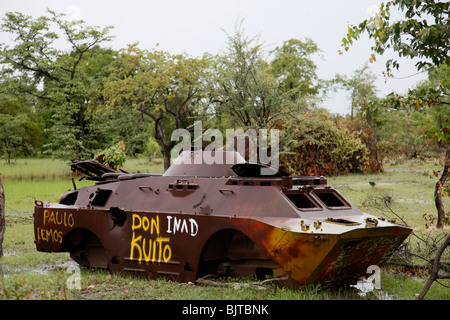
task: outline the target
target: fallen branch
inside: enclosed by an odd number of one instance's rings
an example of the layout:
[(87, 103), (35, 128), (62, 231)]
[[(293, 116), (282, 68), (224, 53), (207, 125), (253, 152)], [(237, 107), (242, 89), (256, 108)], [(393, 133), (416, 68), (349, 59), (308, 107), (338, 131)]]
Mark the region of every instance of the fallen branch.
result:
[(434, 281), (438, 279), (450, 279), (450, 276), (446, 275), (441, 276), (438, 273), (440, 269), (441, 261), (440, 263), (441, 256), (447, 247), (448, 246), (450, 246), (450, 235), (448, 235), (440, 247), (433, 262), (433, 267), (430, 276), (420, 294), (418, 295), (417, 300), (423, 300), (424, 297), (428, 291)]
[(222, 286), (227, 287), (231, 286), (236, 289), (240, 287), (248, 287), (260, 290), (266, 290), (266, 287), (262, 286), (263, 284), (271, 282), (287, 280), (289, 276), (284, 276), (275, 278), (267, 279), (262, 281), (245, 283), (239, 282), (220, 282), (208, 279), (208, 278), (215, 277), (214, 275), (207, 275), (203, 277), (196, 280), (197, 283), (206, 285), (217, 286)]

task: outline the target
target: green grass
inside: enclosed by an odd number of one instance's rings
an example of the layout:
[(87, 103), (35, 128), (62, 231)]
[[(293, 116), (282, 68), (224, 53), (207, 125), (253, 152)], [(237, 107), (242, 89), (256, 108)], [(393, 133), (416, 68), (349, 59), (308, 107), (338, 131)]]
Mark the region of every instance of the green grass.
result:
[(71, 173), (69, 163), (59, 160), (34, 158), (32, 159), (19, 159), (12, 161), (10, 165), (0, 159), (0, 172), (3, 181), (7, 181), (11, 180), (16, 181), (34, 181), (51, 180), (69, 178), (71, 177)]
[[(32, 158), (30, 159), (17, 159), (8, 164), (4, 161), (0, 159), (0, 172), (3, 181), (22, 181), (63, 180), (67, 179), (70, 180), (71, 176), (70, 163), (65, 161), (54, 159)], [(138, 159), (134, 158), (126, 161), (124, 169), (130, 172), (136, 172), (136, 171), (152, 173), (163, 173), (163, 167), (160, 160), (158, 163), (151, 163), (145, 159), (140, 158)]]
[[(3, 182), (5, 191), (5, 204), (7, 212), (24, 213), (31, 213), (34, 207), (34, 201), (37, 200), (53, 202), (58, 202), (61, 195), (66, 191), (73, 190), (72, 181), (69, 179), (59, 180), (46, 180), (45, 182), (33, 180), (23, 180), (19, 181), (15, 180), (7, 180)], [(76, 183), (77, 187), (80, 187), (88, 185), (92, 185), (92, 182), (87, 181), (77, 182)]]
[[(409, 167), (404, 164), (400, 166), (395, 166), (385, 165), (385, 173), (380, 173), (369, 175), (356, 174), (354, 175), (334, 177), (328, 177), (328, 183), (334, 185), (351, 203), (367, 213), (388, 218), (396, 218), (392, 211), (405, 221), (416, 231), (423, 231), (426, 227), (426, 222), (423, 217), (424, 214), (436, 215), (436, 210), (434, 202), (434, 189), (437, 179), (432, 174), (433, 170), (442, 170), (442, 166), (434, 161), (427, 161), (429, 162), (409, 161)], [(444, 206), (449, 212), (450, 206), (450, 199), (447, 197), (443, 197)], [(368, 182), (375, 182), (375, 186), (371, 186)], [(398, 222), (402, 221), (397, 218)]]
[[(0, 262), (0, 299), (71, 299), (75, 300), (90, 299), (172, 299), (193, 300), (212, 299), (223, 300), (227, 299), (244, 300), (293, 300), (380, 299), (380, 296), (390, 299), (414, 299), (422, 288), (428, 275), (426, 270), (400, 271), (398, 267), (386, 267), (382, 269), (382, 296), (373, 292), (361, 298), (356, 288), (323, 289), (319, 286), (298, 290), (280, 288), (267, 284), (263, 290), (241, 286), (214, 287), (210, 286), (174, 283), (164, 280), (148, 280), (124, 274), (110, 274), (105, 270), (93, 270), (81, 267), (81, 290), (69, 290), (66, 284), (69, 276), (67, 267), (73, 265), (68, 253), (47, 253), (35, 251), (32, 215), (35, 200), (50, 201), (57, 201), (63, 192), (73, 189), (69, 165), (62, 161), (46, 159), (18, 159), (11, 166), (0, 162), (0, 168), (6, 195), (6, 230), (3, 244), (4, 254)], [(440, 231), (426, 227), (422, 214), (435, 214), (433, 191), (437, 178), (429, 178), (433, 170), (441, 170), (443, 166), (436, 161), (431, 160), (424, 163), (413, 161), (385, 165), (385, 173), (369, 175), (355, 175), (335, 177), (328, 177), (329, 183), (333, 185), (354, 205), (359, 207), (362, 211), (379, 216), (394, 218), (392, 211), (399, 215), (413, 227), (415, 233), (437, 234), (448, 233), (449, 227)], [(162, 163), (150, 163), (144, 159), (130, 159), (125, 164), (125, 169), (131, 172), (140, 172), (163, 173)], [(450, 300), (450, 290), (434, 282), (425, 299)], [(93, 182), (76, 180), (77, 188)], [(444, 206), (450, 210), (450, 199), (444, 197)], [(411, 236), (408, 240), (411, 245), (417, 245), (417, 241)], [(450, 285), (450, 280), (442, 280), (442, 284)], [(369, 186), (369, 181), (375, 181), (375, 187)], [(247, 280), (237, 279), (242, 282)]]
[(163, 163), (161, 159), (158, 159), (154, 162), (149, 162), (147, 159), (143, 158), (134, 158), (126, 161), (125, 166), (124, 164), (124, 169), (130, 172), (140, 172), (151, 173), (160, 174), (164, 173), (164, 168)]
[[(393, 293), (391, 298), (401, 300), (411, 300), (416, 299), (416, 297), (422, 290), (425, 284), (428, 274), (424, 272), (423, 274), (417, 273), (413, 271), (411, 272), (399, 272), (395, 269), (388, 267), (382, 272), (381, 280), (382, 278), (381, 286), (384, 291)], [(450, 289), (435, 282), (430, 289), (425, 297), (426, 300), (450, 300)], [(450, 285), (450, 281), (446, 280), (441, 280), (440, 282), (446, 285)]]
[[(0, 162), (0, 172), (4, 186), (6, 198), (5, 204), (7, 211), (18, 213), (31, 213), (33, 209), (35, 200), (57, 202), (62, 194), (66, 191), (73, 190), (72, 177), (69, 163), (60, 160), (44, 159), (18, 159), (9, 165), (4, 162)], [(150, 163), (144, 159), (130, 159), (125, 164), (124, 169), (130, 172), (136, 172), (163, 173), (163, 168), (161, 164)], [(93, 184), (93, 181), (84, 180), (80, 181), (75, 177), (75, 183), (77, 188)]]

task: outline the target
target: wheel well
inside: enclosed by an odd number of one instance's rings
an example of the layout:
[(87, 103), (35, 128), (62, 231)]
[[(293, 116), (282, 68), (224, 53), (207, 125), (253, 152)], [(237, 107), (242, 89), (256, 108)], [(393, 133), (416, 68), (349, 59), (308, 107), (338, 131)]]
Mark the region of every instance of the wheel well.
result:
[(88, 247), (103, 247), (102, 243), (95, 234), (91, 231), (87, 229), (82, 228), (78, 228), (70, 231), (64, 238), (61, 245), (61, 251), (71, 251), (79, 249), (84, 249)]
[(200, 258), (200, 263), (213, 260), (227, 259), (228, 249), (235, 233), (239, 231), (228, 229), (223, 229), (213, 234), (208, 240), (203, 248)]
[(86, 267), (103, 268), (108, 268), (108, 260), (103, 245), (97, 236), (89, 230), (79, 228), (71, 231), (64, 237), (61, 247), (61, 251), (69, 251), (71, 258), (81, 265)]
[(202, 277), (208, 274), (213, 274), (229, 276), (248, 276), (256, 274), (264, 268), (266, 274), (270, 274), (276, 265), (252, 240), (243, 233), (237, 230), (229, 229), (224, 229), (215, 233), (209, 238), (204, 247), (201, 254), (198, 268), (197, 277)]

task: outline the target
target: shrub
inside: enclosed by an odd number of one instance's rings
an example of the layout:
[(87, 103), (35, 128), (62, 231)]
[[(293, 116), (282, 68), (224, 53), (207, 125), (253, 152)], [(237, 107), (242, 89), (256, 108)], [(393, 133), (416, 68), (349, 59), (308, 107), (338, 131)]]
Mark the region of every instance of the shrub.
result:
[(116, 144), (106, 149), (96, 156), (95, 159), (101, 163), (102, 163), (114, 169), (116, 169), (122, 167), (126, 161), (125, 146), (123, 141), (121, 141)]
[(290, 147), (291, 152), (282, 154), (280, 156), (283, 168), (294, 175), (316, 175), (345, 174), (363, 172), (367, 170), (369, 163), (369, 152), (367, 147), (362, 140), (363, 132), (352, 131), (345, 127), (340, 125), (327, 116), (322, 113), (314, 114), (304, 115), (310, 119), (296, 126), (292, 126)]

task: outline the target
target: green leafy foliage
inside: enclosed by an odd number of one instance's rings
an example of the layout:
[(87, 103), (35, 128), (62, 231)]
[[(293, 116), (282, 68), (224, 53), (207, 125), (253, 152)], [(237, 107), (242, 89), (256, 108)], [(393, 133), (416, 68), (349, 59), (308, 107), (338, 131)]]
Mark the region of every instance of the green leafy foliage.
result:
[[(448, 65), (450, 62), (450, 57), (448, 54), (450, 46), (450, 37), (449, 2), (432, 0), (394, 0), (381, 4), (379, 12), (375, 16), (363, 21), (358, 25), (352, 25), (348, 27), (347, 35), (342, 40), (342, 45), (347, 51), (354, 40), (358, 39), (362, 33), (367, 33), (374, 42), (372, 49), (376, 54), (382, 55), (387, 50), (392, 49), (401, 57), (414, 58), (418, 60), (416, 66), (418, 70), (429, 68), (431, 66)], [(386, 66), (388, 75), (390, 75), (392, 68), (398, 69), (400, 63), (395, 59), (389, 59)], [(393, 10), (398, 10), (403, 14), (404, 18), (399, 20), (394, 20), (391, 15)]]
[(105, 82), (105, 87), (102, 93), (104, 102), (99, 111), (111, 113), (120, 110), (137, 110), (153, 121), (154, 127), (153, 135), (159, 143), (164, 157), (164, 162), (166, 170), (170, 164), (170, 151), (176, 142), (170, 140), (170, 133), (175, 129), (189, 127), (198, 115), (198, 109), (205, 92), (202, 90), (204, 73), (207, 63), (206, 59), (193, 58), (184, 54), (172, 55), (164, 51), (155, 50), (151, 51), (139, 49), (136, 44), (123, 51), (113, 66), (112, 72)]
[(227, 51), (223, 54), (216, 57), (216, 75), (213, 80), (214, 86), (214, 94), (217, 112), (229, 115), (234, 123), (247, 128), (262, 128), (271, 129), (277, 127), (288, 118), (295, 118), (318, 100), (319, 83), (316, 71), (317, 67), (310, 57), (319, 51), (316, 44), (310, 39), (303, 41), (296, 39), (285, 41), (281, 47), (276, 47), (271, 53), (274, 58), (270, 61), (266, 60), (262, 45), (257, 37), (251, 38), (247, 37), (239, 24), (234, 34), (228, 36)]
[[(191, 129), (195, 120), (203, 120), (203, 128), (280, 129), (280, 148), (288, 157), (294, 172), (341, 174), (356, 172), (374, 172), (382, 170), (384, 156), (401, 154), (407, 157), (422, 157), (433, 148), (445, 147), (449, 140), (448, 117), (449, 68), (445, 61), (429, 72), (428, 80), (409, 90), (407, 95), (392, 94), (379, 99), (374, 83), (375, 77), (367, 64), (348, 75), (338, 75), (330, 81), (319, 79), (313, 58), (321, 54), (317, 44), (311, 39), (288, 39), (268, 53), (258, 37), (251, 38), (245, 35), (241, 24), (228, 38), (224, 52), (216, 56), (205, 53), (202, 57), (195, 58), (185, 54), (174, 54), (158, 49), (144, 50), (135, 44), (119, 51), (100, 47), (110, 39), (109, 28), (89, 27), (81, 21), (67, 22), (64, 15), (49, 11), (47, 16), (34, 19), (20, 13), (9, 13), (5, 15), (0, 29), (13, 37), (13, 45), (2, 44), (0, 54), (0, 113), (22, 119), (12, 127), (9, 139), (19, 135), (23, 138), (10, 149), (12, 155), (42, 152), (63, 159), (91, 158), (107, 149), (115, 141), (125, 141), (127, 157), (139, 154), (163, 155), (166, 169), (170, 164), (170, 151), (177, 141), (170, 141), (171, 133), (178, 128)], [(404, 10), (407, 20), (416, 19), (419, 11), (435, 18), (436, 29), (445, 30), (447, 22), (440, 19), (449, 5), (421, 1), (412, 3), (398, 0), (382, 6), (378, 15), (357, 27), (350, 27), (343, 43), (347, 47), (364, 32), (370, 32), (374, 38), (392, 45), (389, 37), (395, 37), (395, 28), (412, 28), (414, 21), (386, 30), (393, 6)], [(349, 119), (331, 116), (319, 108), (326, 91), (332, 87), (349, 91), (352, 112)], [(61, 49), (53, 44), (60, 40), (67, 40), (68, 47)], [(433, 31), (425, 28), (420, 36), (428, 37)], [(306, 166), (292, 165), (298, 158)], [(377, 60), (374, 52), (369, 60)], [(20, 133), (12, 134), (20, 127)]]
[(332, 81), (338, 88), (342, 88), (350, 93), (351, 105), (351, 117), (352, 119), (356, 111), (360, 111), (364, 113), (370, 112), (370, 103), (376, 99), (376, 88), (375, 84), (376, 76), (369, 68), (367, 63), (360, 68), (356, 69), (351, 76), (337, 74)]
[(125, 146), (123, 141), (119, 141), (118, 143), (106, 149), (96, 156), (95, 159), (104, 164), (114, 169), (122, 168), (126, 160)]
[(324, 112), (319, 110), (304, 115), (301, 122), (295, 126), (291, 126), (290, 139), (290, 152), (281, 155), (281, 162), (285, 169), (292, 174), (317, 176), (324, 175), (333, 175), (366, 172), (369, 161), (369, 151), (367, 147), (363, 142), (361, 138), (364, 132), (350, 130), (337, 119), (334, 119)]
[[(94, 78), (87, 67), (87, 58), (95, 46), (110, 39), (108, 33), (110, 28), (102, 28), (86, 26), (83, 21), (67, 22), (64, 15), (48, 10), (48, 16), (44, 16), (34, 19), (21, 13), (7, 13), (0, 27), (0, 31), (10, 34), (14, 40), (13, 48), (5, 44), (0, 44), (0, 63), (2, 67), (0, 79), (9, 90), (8, 94), (17, 97), (25, 95), (36, 100), (40, 109), (49, 114), (46, 132), (49, 138), (45, 147), (52, 155), (65, 159), (73, 159), (85, 157), (91, 153), (92, 144), (91, 133), (87, 117), (86, 102), (87, 94), (93, 87)], [(55, 41), (62, 38), (70, 44), (67, 50), (57, 49)]]
[(15, 152), (19, 151), (20, 148), (24, 148), (27, 146), (24, 140), (25, 127), (24, 129), (25, 120), (21, 117), (14, 117), (8, 114), (0, 114), (0, 142), (2, 150), (7, 154), (7, 160), (9, 164), (11, 161), (11, 154)]
[(281, 47), (276, 47), (272, 52), (273, 58), (270, 63), (271, 72), (276, 78), (280, 88), (284, 92), (288, 93), (292, 100), (307, 96), (312, 97), (316, 96), (321, 88), (317, 74), (317, 66), (311, 58), (313, 56), (320, 53), (320, 50), (315, 42), (309, 38), (302, 40), (296, 39), (291, 39), (284, 41)]

